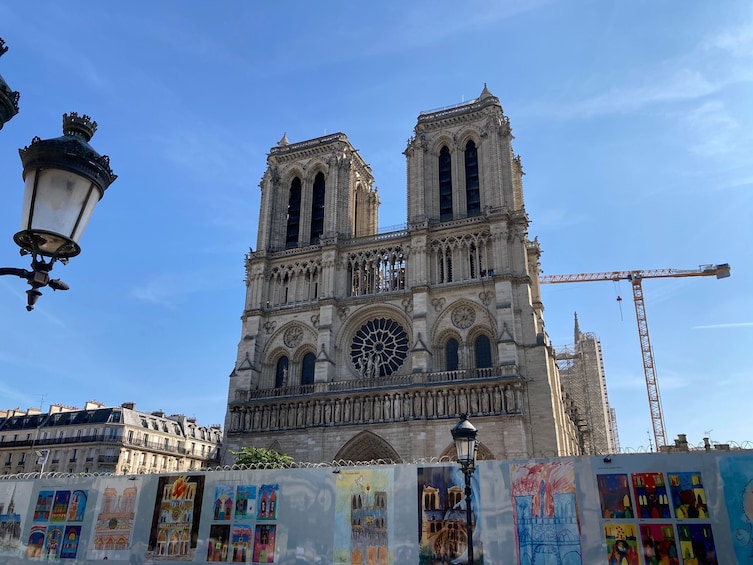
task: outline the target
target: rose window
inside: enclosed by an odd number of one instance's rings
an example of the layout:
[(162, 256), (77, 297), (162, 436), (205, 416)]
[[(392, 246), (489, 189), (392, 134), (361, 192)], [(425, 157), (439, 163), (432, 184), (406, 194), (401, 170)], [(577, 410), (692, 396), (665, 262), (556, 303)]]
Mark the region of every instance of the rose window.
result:
[(408, 348), (408, 338), (405, 329), (394, 321), (387, 318), (378, 318), (367, 322), (358, 330), (352, 340), (350, 352), (352, 362), (359, 374), (364, 378), (391, 375), (401, 367), (407, 356)]

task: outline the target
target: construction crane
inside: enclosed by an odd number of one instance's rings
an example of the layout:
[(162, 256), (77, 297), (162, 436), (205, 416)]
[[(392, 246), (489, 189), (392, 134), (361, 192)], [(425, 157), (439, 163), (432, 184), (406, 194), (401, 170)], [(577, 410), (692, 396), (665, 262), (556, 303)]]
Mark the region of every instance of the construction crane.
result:
[(668, 278), (706, 276), (716, 276), (717, 279), (730, 277), (730, 267), (727, 263), (716, 265), (701, 265), (697, 270), (665, 269), (622, 271), (557, 275), (539, 275), (539, 282), (547, 284), (601, 281), (611, 281), (630, 280), (632, 288), (641, 349), (654, 437), (657, 448), (666, 445), (666, 435), (652, 348), (650, 342), (642, 288), (642, 280), (648, 278)]

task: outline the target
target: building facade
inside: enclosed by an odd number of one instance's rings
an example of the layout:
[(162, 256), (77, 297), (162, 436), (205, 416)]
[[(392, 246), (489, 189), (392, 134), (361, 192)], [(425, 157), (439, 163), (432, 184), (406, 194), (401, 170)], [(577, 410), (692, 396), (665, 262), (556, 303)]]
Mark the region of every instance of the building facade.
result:
[(7, 475), (28, 472), (51, 472), (84, 473), (105, 472), (124, 474), (179, 472), (218, 465), (223, 432), (218, 424), (210, 427), (198, 425), (195, 420), (181, 415), (167, 416), (160, 411), (150, 413), (137, 411), (133, 403), (125, 403), (117, 407), (106, 407), (101, 403), (88, 401), (83, 409), (52, 405), (46, 414), (34, 409), (0, 411), (0, 473)]
[(577, 425), (581, 453), (591, 455), (615, 453), (620, 451), (619, 439), (614, 409), (609, 404), (601, 343), (594, 334), (581, 332), (576, 312), (574, 328), (574, 343), (572, 347), (563, 348), (556, 353), (563, 388), (567, 398), (572, 401), (571, 416)]
[(230, 376), (225, 449), (234, 451), (244, 446), (271, 447), (301, 461), (348, 460), (409, 460), (455, 453), (449, 430), (461, 414), (468, 414), (480, 431), (480, 457), (495, 458), (578, 454), (577, 430), (566, 409), (553, 349), (545, 332), (538, 278), (540, 249), (537, 241), (529, 239), (520, 160), (513, 152), (511, 126), (496, 97), (485, 87), (478, 99), (438, 111), (421, 113), (404, 153), (407, 161), (407, 223), (405, 229), (379, 234), (377, 226), (379, 200), (370, 168), (342, 132), (291, 145), (285, 136), (269, 153), (263, 180), (257, 246), (246, 258), (246, 298), (236, 364)]

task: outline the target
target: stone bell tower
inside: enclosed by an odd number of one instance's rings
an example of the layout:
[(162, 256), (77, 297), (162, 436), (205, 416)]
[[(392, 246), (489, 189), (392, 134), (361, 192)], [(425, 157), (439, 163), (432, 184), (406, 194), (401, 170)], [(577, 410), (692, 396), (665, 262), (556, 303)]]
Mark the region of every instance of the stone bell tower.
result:
[(362, 460), (412, 460), (455, 452), (449, 431), (461, 414), (468, 414), (479, 431), (482, 458), (516, 458), (577, 454), (576, 431), (566, 412), (553, 351), (544, 328), (538, 281), (539, 242), (528, 238), (528, 217), (523, 205), (522, 166), (513, 152), (510, 124), (495, 96), (485, 87), (477, 99), (448, 108), (421, 113), (406, 149), (408, 218), (405, 229), (378, 234), (377, 213), (379, 202), (370, 170), (343, 133), (291, 144), (285, 136), (270, 152), (263, 180), (257, 250), (246, 257), (247, 293), (237, 360), (230, 378), (225, 449), (235, 450), (243, 446), (272, 447), (300, 461)]

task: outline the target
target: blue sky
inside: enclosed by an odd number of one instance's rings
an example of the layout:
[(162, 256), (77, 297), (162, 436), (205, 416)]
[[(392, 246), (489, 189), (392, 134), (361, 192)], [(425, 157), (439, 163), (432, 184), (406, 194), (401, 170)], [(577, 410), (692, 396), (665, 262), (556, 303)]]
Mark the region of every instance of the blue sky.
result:
[[(342, 130), (372, 167), (381, 196), (380, 225), (391, 226), (405, 221), (405, 146), (420, 112), (475, 98), (486, 82), (509, 115), (526, 174), (524, 185), (531, 237), (539, 237), (545, 274), (660, 268), (696, 268), (699, 264), (730, 262), (732, 278), (647, 279), (643, 285), (668, 439), (685, 432), (694, 445), (710, 433), (712, 441), (753, 441), (747, 419), (752, 372), (747, 351), (753, 344), (753, 296), (750, 291), (753, 184), (753, 8), (742, 2), (528, 0), (462, 3), (450, 2), (144, 2), (0, 2), (0, 35), (11, 49), (0, 60), (0, 73), (21, 95), (21, 112), (0, 131), (0, 264), (26, 268), (11, 237), (18, 230), (23, 186), (17, 150), (35, 137), (57, 137), (63, 112), (88, 113), (100, 124), (91, 145), (108, 156), (119, 179), (108, 189), (81, 241), (82, 254), (52, 272), (72, 286), (66, 293), (46, 289), (34, 313), (25, 312), (25, 281), (10, 277), (0, 279), (0, 408), (49, 406), (52, 402), (78, 406), (93, 398), (109, 405), (135, 400), (138, 409), (195, 415), (203, 425), (224, 421), (228, 378), (235, 362), (244, 297), (244, 254), (255, 245), (261, 179), (268, 151), (286, 132), (291, 143)], [(583, 331), (596, 333), (602, 341), (611, 404), (617, 411), (621, 443), (626, 449), (649, 445), (651, 425), (630, 285), (607, 282), (544, 286), (545, 324), (554, 345), (571, 343), (575, 310)]]

